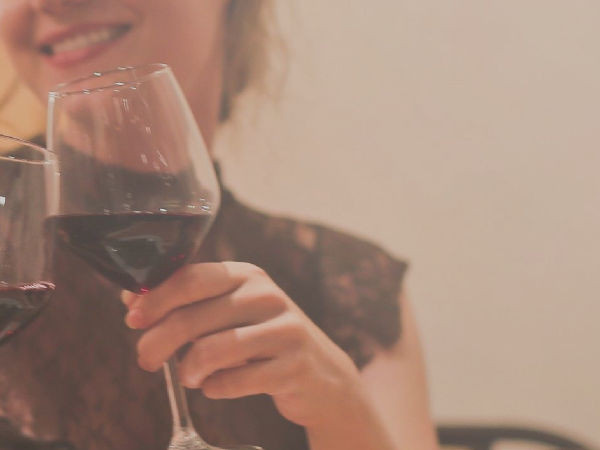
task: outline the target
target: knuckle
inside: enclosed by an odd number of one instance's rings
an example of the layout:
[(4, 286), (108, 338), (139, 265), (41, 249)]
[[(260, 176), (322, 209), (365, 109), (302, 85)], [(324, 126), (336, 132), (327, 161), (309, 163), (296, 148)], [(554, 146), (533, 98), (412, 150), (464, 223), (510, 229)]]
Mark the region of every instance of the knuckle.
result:
[(274, 286), (270, 286), (264, 290), (261, 297), (262, 301), (269, 306), (271, 306), (280, 309), (284, 309), (287, 304), (285, 294), (279, 289)]
[(252, 289), (249, 294), (247, 301), (251, 304), (259, 306), (270, 311), (281, 312), (286, 309), (286, 299), (284, 294), (274, 286), (269, 284), (257, 283)]
[(266, 273), (262, 268), (251, 263), (243, 262), (244, 263), (239, 263), (243, 272), (245, 273), (248, 279), (257, 278), (265, 278), (269, 276)]
[(297, 315), (293, 314), (288, 314), (286, 318), (283, 326), (283, 330), (288, 340), (293, 344), (300, 346), (304, 344), (308, 339), (308, 331), (304, 322)]

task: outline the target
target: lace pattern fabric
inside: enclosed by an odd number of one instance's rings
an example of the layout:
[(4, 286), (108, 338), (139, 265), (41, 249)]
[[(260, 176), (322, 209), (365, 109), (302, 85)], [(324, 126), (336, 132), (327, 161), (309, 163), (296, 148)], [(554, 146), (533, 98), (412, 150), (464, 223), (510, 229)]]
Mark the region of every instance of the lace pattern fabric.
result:
[[(59, 248), (56, 260), (56, 294), (50, 305), (38, 319), (0, 348), (0, 414), (23, 434), (44, 441), (56, 440), (67, 441), (80, 450), (118, 449), (165, 449), (169, 439), (171, 424), (167, 397), (161, 373), (147, 373), (137, 367), (135, 345), (140, 333), (127, 329), (123, 323), (125, 310), (118, 297), (119, 290), (97, 276), (73, 255)], [(400, 336), (400, 317), (397, 300), (406, 266), (374, 245), (324, 227), (266, 215), (246, 207), (225, 190), (221, 212), (199, 255), (198, 261), (234, 260), (251, 262), (263, 268), (284, 291), (362, 368), (380, 349), (393, 345)], [(250, 443), (262, 446), (266, 449), (306, 450), (308, 446), (303, 429), (280, 417), (269, 396), (263, 395), (223, 401), (209, 400), (197, 390), (189, 391), (190, 409), (201, 434), (210, 442), (219, 445)]]

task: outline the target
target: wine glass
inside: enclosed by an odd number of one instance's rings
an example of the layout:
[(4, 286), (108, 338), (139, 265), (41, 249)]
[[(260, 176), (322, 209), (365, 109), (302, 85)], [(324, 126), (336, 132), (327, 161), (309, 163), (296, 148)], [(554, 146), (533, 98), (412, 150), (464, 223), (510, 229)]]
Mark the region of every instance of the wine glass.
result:
[[(138, 67), (121, 67), (59, 85), (49, 95), (47, 136), (49, 148), (56, 153), (60, 175), (60, 202), (57, 215), (51, 219), (59, 241), (99, 273), (122, 288), (141, 295), (159, 285), (193, 257), (214, 220), (220, 201), (220, 192), (213, 165), (192, 113), (170, 68), (162, 63)], [(188, 411), (185, 394), (178, 381), (177, 362), (174, 356), (164, 366), (174, 425), (169, 449), (185, 450), (218, 449), (205, 443), (194, 429)]]
[(49, 266), (52, 245), (49, 240), (45, 240), (44, 221), (48, 215), (56, 206), (56, 168), (53, 155), (43, 148), (20, 139), (0, 134), (0, 343), (5, 342), (19, 330), (36, 317), (50, 299), (54, 290), (54, 285), (51, 281)]

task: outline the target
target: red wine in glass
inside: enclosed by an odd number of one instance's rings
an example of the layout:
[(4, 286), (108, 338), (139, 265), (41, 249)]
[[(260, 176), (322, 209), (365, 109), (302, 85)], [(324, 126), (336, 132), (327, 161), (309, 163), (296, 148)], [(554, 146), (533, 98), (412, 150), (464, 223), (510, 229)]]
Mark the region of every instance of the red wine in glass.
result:
[[(93, 269), (122, 288), (141, 294), (158, 286), (193, 257), (214, 220), (220, 204), (220, 191), (213, 164), (191, 110), (169, 67), (161, 63), (140, 67), (118, 68), (60, 85), (49, 94), (48, 115), (48, 147), (56, 153), (59, 165), (61, 202), (57, 214), (46, 223), (60, 242), (81, 258)], [(169, 450), (202, 450), (215, 449), (204, 442), (194, 428), (188, 412), (185, 394), (178, 382), (176, 361), (173, 356), (164, 366), (174, 425)]]
[(53, 293), (55, 288), (54, 284), (47, 282), (38, 282), (40, 283), (25, 284), (12, 286), (0, 283), (0, 344), (12, 336), (20, 329), (26, 325), (37, 316), (50, 299)]
[(124, 289), (141, 294), (153, 289), (175, 272), (181, 266), (190, 260), (211, 223), (211, 216), (207, 214), (180, 214), (172, 213), (156, 214), (140, 212), (138, 213), (71, 215), (61, 215), (48, 219), (48, 225), (52, 227), (60, 242), (85, 261), (99, 273)]

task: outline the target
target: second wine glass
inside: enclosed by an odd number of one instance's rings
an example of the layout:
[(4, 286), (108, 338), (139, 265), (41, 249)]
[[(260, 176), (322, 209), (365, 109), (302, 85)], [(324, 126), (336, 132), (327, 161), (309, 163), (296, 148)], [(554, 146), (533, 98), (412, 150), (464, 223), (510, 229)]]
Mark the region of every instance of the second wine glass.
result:
[(44, 227), (44, 220), (57, 207), (56, 176), (56, 167), (53, 155), (41, 147), (20, 139), (0, 134), (0, 344), (6, 342), (31, 321), (36, 318), (49, 301), (54, 291), (51, 268), (52, 246)]
[[(59, 241), (105, 277), (124, 289), (140, 294), (145, 293), (159, 285), (193, 257), (210, 227), (219, 208), (220, 192), (212, 161), (191, 111), (169, 67), (161, 63), (146, 66), (119, 68), (60, 85), (49, 94), (48, 127), (48, 146), (57, 155), (60, 177), (60, 202), (58, 214), (52, 219)], [(185, 450), (215, 449), (204, 442), (195, 431), (189, 416), (184, 392), (178, 383), (176, 362), (173, 357), (164, 367), (174, 423), (173, 434), (169, 448)]]

